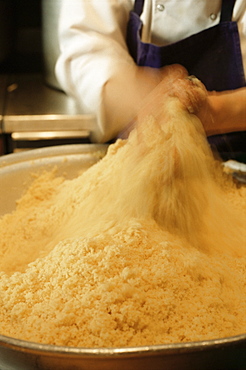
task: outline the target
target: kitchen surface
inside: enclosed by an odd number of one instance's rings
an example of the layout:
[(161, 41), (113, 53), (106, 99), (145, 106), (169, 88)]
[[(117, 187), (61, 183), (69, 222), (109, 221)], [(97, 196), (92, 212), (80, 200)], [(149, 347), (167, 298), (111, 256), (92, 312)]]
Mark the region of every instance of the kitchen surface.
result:
[(53, 71), (58, 50), (56, 30), (59, 16), (60, 0), (32, 0), (21, 2), (12, 0), (8, 2), (0, 0), (2, 26), (3, 30), (0, 43), (2, 51), (0, 58), (0, 155), (41, 147), (63, 144), (90, 143), (90, 131), (95, 124), (95, 116), (82, 114), (78, 110), (72, 98), (67, 96), (60, 88)]
[(4, 86), (2, 94), (3, 99), (2, 104), (2, 134), (4, 138), (4, 145), (6, 153), (46, 146), (62, 144), (71, 144), (89, 142), (90, 130), (93, 126), (95, 121), (94, 116), (78, 114), (73, 100), (64, 93), (46, 85), (41, 74), (16, 74), (16, 75), (2, 76)]

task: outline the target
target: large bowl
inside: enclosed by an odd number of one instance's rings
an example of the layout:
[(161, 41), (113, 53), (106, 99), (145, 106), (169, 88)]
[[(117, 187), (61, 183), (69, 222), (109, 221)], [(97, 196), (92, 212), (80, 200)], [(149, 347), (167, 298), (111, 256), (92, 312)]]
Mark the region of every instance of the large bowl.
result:
[[(16, 339), (0, 335), (0, 370), (6, 370), (112, 370), (187, 370), (218, 370), (241, 370), (246, 369), (246, 333), (239, 336), (196, 342), (121, 348), (79, 348), (41, 344)], [(107, 145), (80, 145), (70, 145), (39, 149), (27, 152), (7, 155), (0, 158), (0, 216), (15, 209), (15, 202), (21, 195), (33, 178), (33, 173), (43, 169), (57, 167), (58, 174), (66, 174), (68, 178), (73, 178), (96, 162), (105, 154), (107, 149)]]

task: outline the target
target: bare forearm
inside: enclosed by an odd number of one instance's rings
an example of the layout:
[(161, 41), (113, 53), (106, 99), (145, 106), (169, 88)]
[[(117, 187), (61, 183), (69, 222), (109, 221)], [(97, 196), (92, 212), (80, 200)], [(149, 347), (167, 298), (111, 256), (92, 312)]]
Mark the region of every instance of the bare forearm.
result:
[[(104, 92), (104, 102), (107, 125), (112, 124), (111, 132), (117, 127), (118, 132), (115, 132), (115, 137), (121, 130), (122, 132), (135, 117), (141, 118), (145, 115), (155, 112), (162, 103), (163, 97), (165, 92), (172, 87), (172, 83), (178, 78), (184, 78), (187, 72), (180, 66), (170, 66), (159, 70), (143, 67), (139, 67), (135, 66), (131, 68), (127, 66), (124, 74), (116, 76), (105, 85)], [(246, 130), (246, 87), (232, 91), (216, 92), (209, 92), (206, 101), (203, 105), (201, 111), (197, 113), (202, 122), (207, 136), (231, 132)]]
[[(141, 108), (142, 103), (152, 90), (158, 85), (161, 80), (160, 70), (155, 69), (126, 65), (125, 68), (121, 68), (122, 73), (115, 76), (106, 83), (104, 87), (103, 98), (104, 96), (105, 118), (107, 125), (112, 125), (111, 130), (112, 131), (114, 127), (121, 132), (137, 115), (138, 112)], [(115, 131), (115, 135), (119, 134)]]
[[(125, 72), (112, 78), (104, 87), (104, 101), (106, 120), (108, 125), (112, 125), (111, 132), (115, 126), (120, 130), (114, 134), (117, 134), (125, 129), (132, 127), (131, 123), (135, 118), (139, 118), (152, 113), (162, 104), (166, 90), (172, 89), (173, 81), (188, 75), (186, 71), (181, 65), (174, 65), (156, 69), (145, 67), (131, 66), (133, 67), (125, 66)], [(124, 67), (120, 70), (124, 71)]]
[(242, 131), (246, 130), (246, 88), (241, 88), (236, 90), (220, 92), (215, 92), (209, 93), (208, 98), (208, 107), (207, 117), (203, 121), (204, 126), (207, 136), (218, 134), (231, 132)]

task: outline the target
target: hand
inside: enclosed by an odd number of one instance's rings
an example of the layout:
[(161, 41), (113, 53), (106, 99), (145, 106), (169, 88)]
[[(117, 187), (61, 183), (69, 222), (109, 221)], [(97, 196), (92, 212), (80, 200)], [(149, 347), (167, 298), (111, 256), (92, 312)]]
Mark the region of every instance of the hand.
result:
[(191, 113), (196, 114), (204, 104), (206, 102), (207, 92), (203, 84), (196, 78), (188, 75), (186, 70), (182, 67), (178, 65), (174, 65), (163, 68), (161, 71), (162, 75), (161, 82), (152, 90), (144, 100), (134, 120), (132, 120), (128, 126), (120, 133), (119, 137), (123, 139), (127, 138), (132, 129), (136, 126), (137, 122), (140, 126), (147, 116), (152, 116), (161, 123), (165, 124), (166, 115), (165, 108), (165, 102), (167, 97), (173, 97), (177, 99), (182, 108), (187, 110)]
[(219, 134), (246, 130), (246, 87), (244, 87), (239, 89), (227, 91), (219, 92), (209, 92), (207, 98), (206, 103), (203, 105), (198, 113), (198, 116), (202, 122), (207, 136)]
[[(157, 116), (160, 109), (161, 109), (163, 100), (165, 96), (173, 87), (174, 82), (180, 79), (184, 78), (188, 76), (186, 69), (180, 65), (173, 65), (167, 66), (157, 70), (143, 67), (138, 67), (139, 77), (140, 80), (143, 79), (147, 81), (152, 81), (150, 85), (149, 92), (145, 98), (144, 98), (139, 107), (136, 115), (126, 127), (118, 134), (118, 138), (125, 139), (127, 138), (138, 122), (141, 122), (145, 116), (152, 114), (152, 115)], [(153, 76), (150, 79), (150, 74)]]

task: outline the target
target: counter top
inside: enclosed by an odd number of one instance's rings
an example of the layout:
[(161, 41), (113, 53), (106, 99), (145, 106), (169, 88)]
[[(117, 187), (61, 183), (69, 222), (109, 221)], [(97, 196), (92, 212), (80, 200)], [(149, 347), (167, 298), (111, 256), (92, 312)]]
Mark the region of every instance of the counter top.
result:
[[(6, 97), (5, 101), (4, 114), (2, 118), (2, 129), (4, 133), (11, 133), (16, 132), (20, 133), (29, 132), (68, 132), (75, 131), (83, 137), (88, 136), (95, 126), (96, 119), (94, 115), (82, 114), (78, 112), (74, 100), (63, 92), (55, 89), (46, 85), (41, 75), (35, 74), (21, 74), (8, 76), (8, 81), (6, 91)], [(0, 90), (0, 105), (3, 100), (1, 96), (4, 92)], [(6, 79), (6, 75), (1, 77)]]

